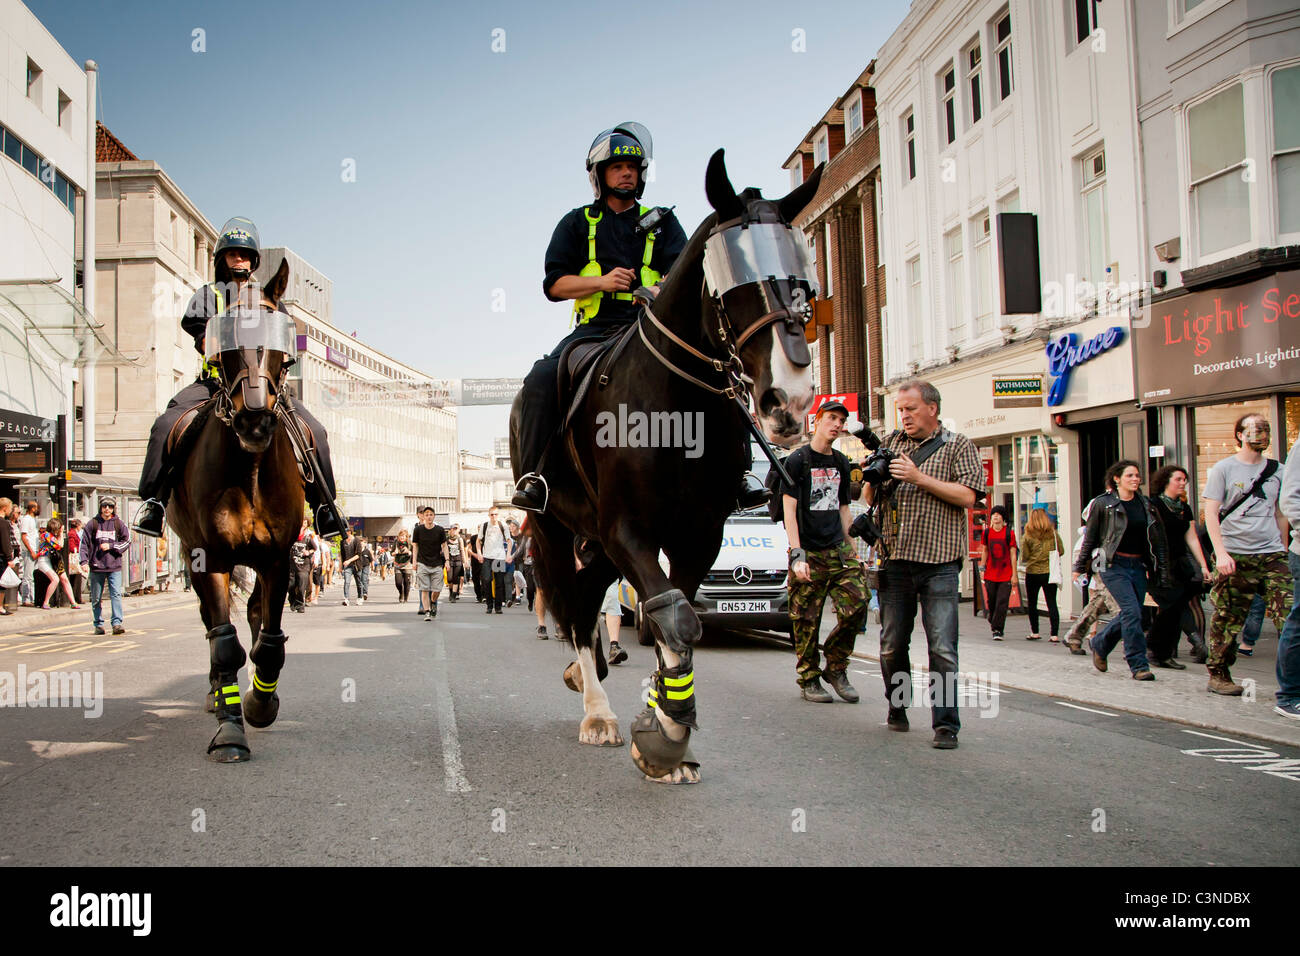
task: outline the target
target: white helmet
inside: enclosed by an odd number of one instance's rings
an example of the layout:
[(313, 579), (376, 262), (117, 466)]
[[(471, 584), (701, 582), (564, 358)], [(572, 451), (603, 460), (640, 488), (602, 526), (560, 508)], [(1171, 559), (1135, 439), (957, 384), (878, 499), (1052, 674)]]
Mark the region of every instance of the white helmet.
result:
[(640, 123), (627, 122), (601, 132), (593, 141), (588, 153), (586, 168), (594, 196), (598, 201), (607, 189), (603, 180), (603, 170), (607, 163), (624, 159), (640, 160), (641, 173), (634, 193), (622, 196), (623, 190), (612, 191), (622, 199), (640, 198), (645, 188), (647, 171), (652, 159), (652, 140), (648, 129)]

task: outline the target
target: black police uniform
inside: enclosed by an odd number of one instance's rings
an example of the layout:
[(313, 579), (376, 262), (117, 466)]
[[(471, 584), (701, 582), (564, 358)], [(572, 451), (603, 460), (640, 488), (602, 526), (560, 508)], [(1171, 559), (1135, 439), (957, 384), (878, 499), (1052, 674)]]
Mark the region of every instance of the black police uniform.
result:
[[(189, 411), (211, 397), (220, 385), (216, 380), (202, 376), (181, 390), (169, 403), (152, 427), (140, 480), (139, 495), (144, 500), (154, 498), (166, 503), (165, 496), (169, 494), (165, 445), (172, 427)], [(192, 297), (182, 318), (182, 329), (194, 338), (196, 350), (202, 355), (207, 320), (218, 313), (216, 297), (211, 285), (205, 283)], [(332, 497), (336, 493), (331, 460), (325, 428), (300, 404), (294, 404), (294, 410), (314, 437), (322, 477)], [(314, 514), (322, 502), (314, 485), (305, 489)], [(218, 282), (224, 284), (229, 281), (228, 275), (223, 278), (223, 270), (218, 268)]]
[[(647, 238), (636, 230), (641, 214), (636, 203), (623, 213), (613, 213), (602, 200), (591, 206), (581, 206), (567, 213), (556, 226), (546, 252), (543, 290), (550, 301), (566, 301), (550, 293), (551, 286), (562, 276), (577, 276), (588, 263), (588, 224), (585, 211), (605, 207), (595, 233), (595, 253), (604, 276), (616, 268), (628, 268), (639, 276)], [(617, 299), (607, 292), (601, 296), (598, 314), (563, 338), (551, 353), (536, 362), (524, 380), (519, 437), (520, 453), (524, 472), (537, 470), (544, 450), (560, 424), (556, 379), (560, 356), (569, 343), (584, 339), (608, 337), (636, 320), (640, 307), (635, 301)], [(668, 211), (658, 228), (649, 266), (664, 277), (684, 249), (688, 238), (674, 214)]]

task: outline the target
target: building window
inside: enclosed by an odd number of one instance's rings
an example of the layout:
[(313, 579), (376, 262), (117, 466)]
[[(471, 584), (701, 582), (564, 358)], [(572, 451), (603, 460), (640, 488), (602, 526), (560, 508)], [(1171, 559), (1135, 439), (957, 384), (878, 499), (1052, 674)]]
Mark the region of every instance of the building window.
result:
[(904, 116), (902, 121), (904, 144), (904, 161), (909, 181), (916, 178), (915, 120), (913, 111), (909, 110)]
[(1196, 224), (1200, 255), (1207, 255), (1247, 243), (1251, 239), (1250, 186), (1241, 173), (1246, 159), (1243, 90), (1242, 84), (1235, 84), (1188, 110), (1188, 123), (1192, 217)]
[(960, 226), (945, 236), (944, 240), (946, 256), (946, 289), (949, 318), (950, 342), (960, 342), (966, 337), (967, 329), (964, 296), (963, 248), (962, 230)]
[(38, 104), (38, 108), (40, 104), (42, 70), (30, 57), (27, 61), (26, 84), (26, 96)]
[(945, 145), (950, 145), (955, 142), (957, 129), (955, 92), (956, 91), (955, 67), (951, 62), (941, 77), (940, 83), (941, 107), (941, 134), (944, 138)]
[(972, 221), (974, 254), (973, 263), (975, 274), (975, 302), (976, 334), (984, 334), (992, 329), (992, 246), (989, 214), (985, 211), (975, 217)]
[(1273, 118), (1273, 162), (1278, 215), (1278, 232), (1284, 234), (1300, 232), (1300, 65), (1274, 71), (1270, 78)]
[(1074, 20), (1075, 46), (1081, 45), (1089, 38), (1096, 28), (1097, 24), (1097, 0), (1074, 0)]
[(831, 228), (828, 221), (824, 226), (825, 269), (826, 289), (826, 297), (828, 298), (834, 295), (833, 286), (833, 266), (834, 260), (832, 256), (831, 235)]
[(797, 156), (794, 165), (790, 167), (790, 180), (791, 178), (790, 188), (794, 189), (803, 183), (802, 168), (802, 156)]
[(71, 124), (71, 99), (61, 88), (58, 92), (58, 127), (65, 129), (69, 129)]
[(1014, 90), (1013, 75), (1011, 33), (1011, 21), (1009, 11), (997, 20), (995, 26), (995, 44), (994, 55), (998, 86), (999, 102), (1005, 101)]
[(921, 312), (921, 271), (919, 256), (907, 261), (908, 291), (908, 310), (906, 318), (909, 326), (910, 358), (919, 361), (923, 348), (923, 322)]
[(1106, 269), (1110, 262), (1109, 257), (1105, 154), (1104, 149), (1099, 149), (1085, 156), (1082, 161), (1082, 206), (1083, 248), (1085, 256), (1083, 271), (1085, 277), (1094, 284), (1107, 281)]
[(862, 108), (862, 100), (861, 93), (856, 93), (850, 103), (846, 112), (847, 122), (847, 135), (850, 140), (863, 129)]
[(829, 161), (828, 133), (824, 130), (814, 138), (814, 166), (819, 165)]
[(972, 126), (980, 121), (982, 117), (982, 99), (981, 76), (982, 65), (980, 44), (978, 40), (965, 51), (966, 80), (969, 96), (969, 121)]

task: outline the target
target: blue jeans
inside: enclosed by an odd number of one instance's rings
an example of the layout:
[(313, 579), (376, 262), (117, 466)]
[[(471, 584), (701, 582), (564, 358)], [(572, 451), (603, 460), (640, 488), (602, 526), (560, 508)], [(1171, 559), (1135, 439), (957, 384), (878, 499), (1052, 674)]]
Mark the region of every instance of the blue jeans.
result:
[(1300, 703), (1300, 556), (1288, 551), (1288, 563), (1295, 582), (1293, 596), (1293, 606), (1286, 620), (1279, 638), (1276, 667), (1276, 674), (1279, 686), (1276, 697), (1279, 704)]
[(1109, 569), (1101, 573), (1102, 582), (1120, 607), (1119, 612), (1106, 627), (1093, 640), (1094, 650), (1104, 659), (1123, 638), (1125, 660), (1134, 674), (1149, 669), (1145, 635), (1142, 625), (1142, 609), (1146, 591), (1146, 571), (1142, 560), (1117, 556)]
[(361, 575), (361, 569), (355, 565), (349, 565), (343, 569), (344, 600), (350, 600), (351, 595), (349, 585), (350, 582), (354, 582), (358, 593), (358, 598), (365, 597), (365, 589), (362, 582)]
[(960, 561), (936, 564), (902, 561), (886, 561), (879, 571), (879, 597), (882, 620), (881, 663), (886, 698), (891, 708), (905, 707), (911, 702), (912, 684), (909, 648), (919, 604), (929, 649), (930, 693), (933, 727), (958, 731), (960, 727), (957, 703), (959, 576)]
[(89, 574), (90, 588), (90, 599), (94, 627), (102, 627), (102, 596), (105, 583), (108, 585), (111, 609), (111, 624), (115, 627), (123, 624), (122, 595), (122, 571), (98, 572), (91, 570)]
[(358, 575), (358, 585), (360, 597), (368, 599), (370, 565), (360, 567)]
[(1239, 640), (1240, 644), (1249, 648), (1259, 639), (1265, 615), (1266, 605), (1263, 595), (1257, 593), (1254, 597), (1246, 620), (1240, 633)]

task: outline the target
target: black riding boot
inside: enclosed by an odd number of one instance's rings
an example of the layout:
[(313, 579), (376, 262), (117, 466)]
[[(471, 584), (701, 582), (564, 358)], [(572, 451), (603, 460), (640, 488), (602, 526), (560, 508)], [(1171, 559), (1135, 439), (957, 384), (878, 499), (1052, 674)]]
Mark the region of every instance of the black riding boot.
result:
[(761, 481), (751, 472), (747, 472), (742, 476), (737, 497), (739, 511), (748, 510), (766, 505), (770, 498), (770, 493)]
[(550, 442), (557, 429), (557, 421), (560, 415), (556, 394), (556, 377), (559, 357), (557, 353), (537, 361), (524, 380), (523, 389), (525, 400), (522, 404), (517, 436), (517, 448), (522, 474), (512, 498), (512, 505), (525, 510), (541, 513), (545, 511), (549, 495), (549, 488), (541, 472)]
[(137, 512), (135, 521), (131, 526), (131, 530), (144, 535), (159, 538), (163, 537), (163, 526), (165, 518), (165, 508), (161, 501), (155, 498), (151, 498), (144, 502)]

